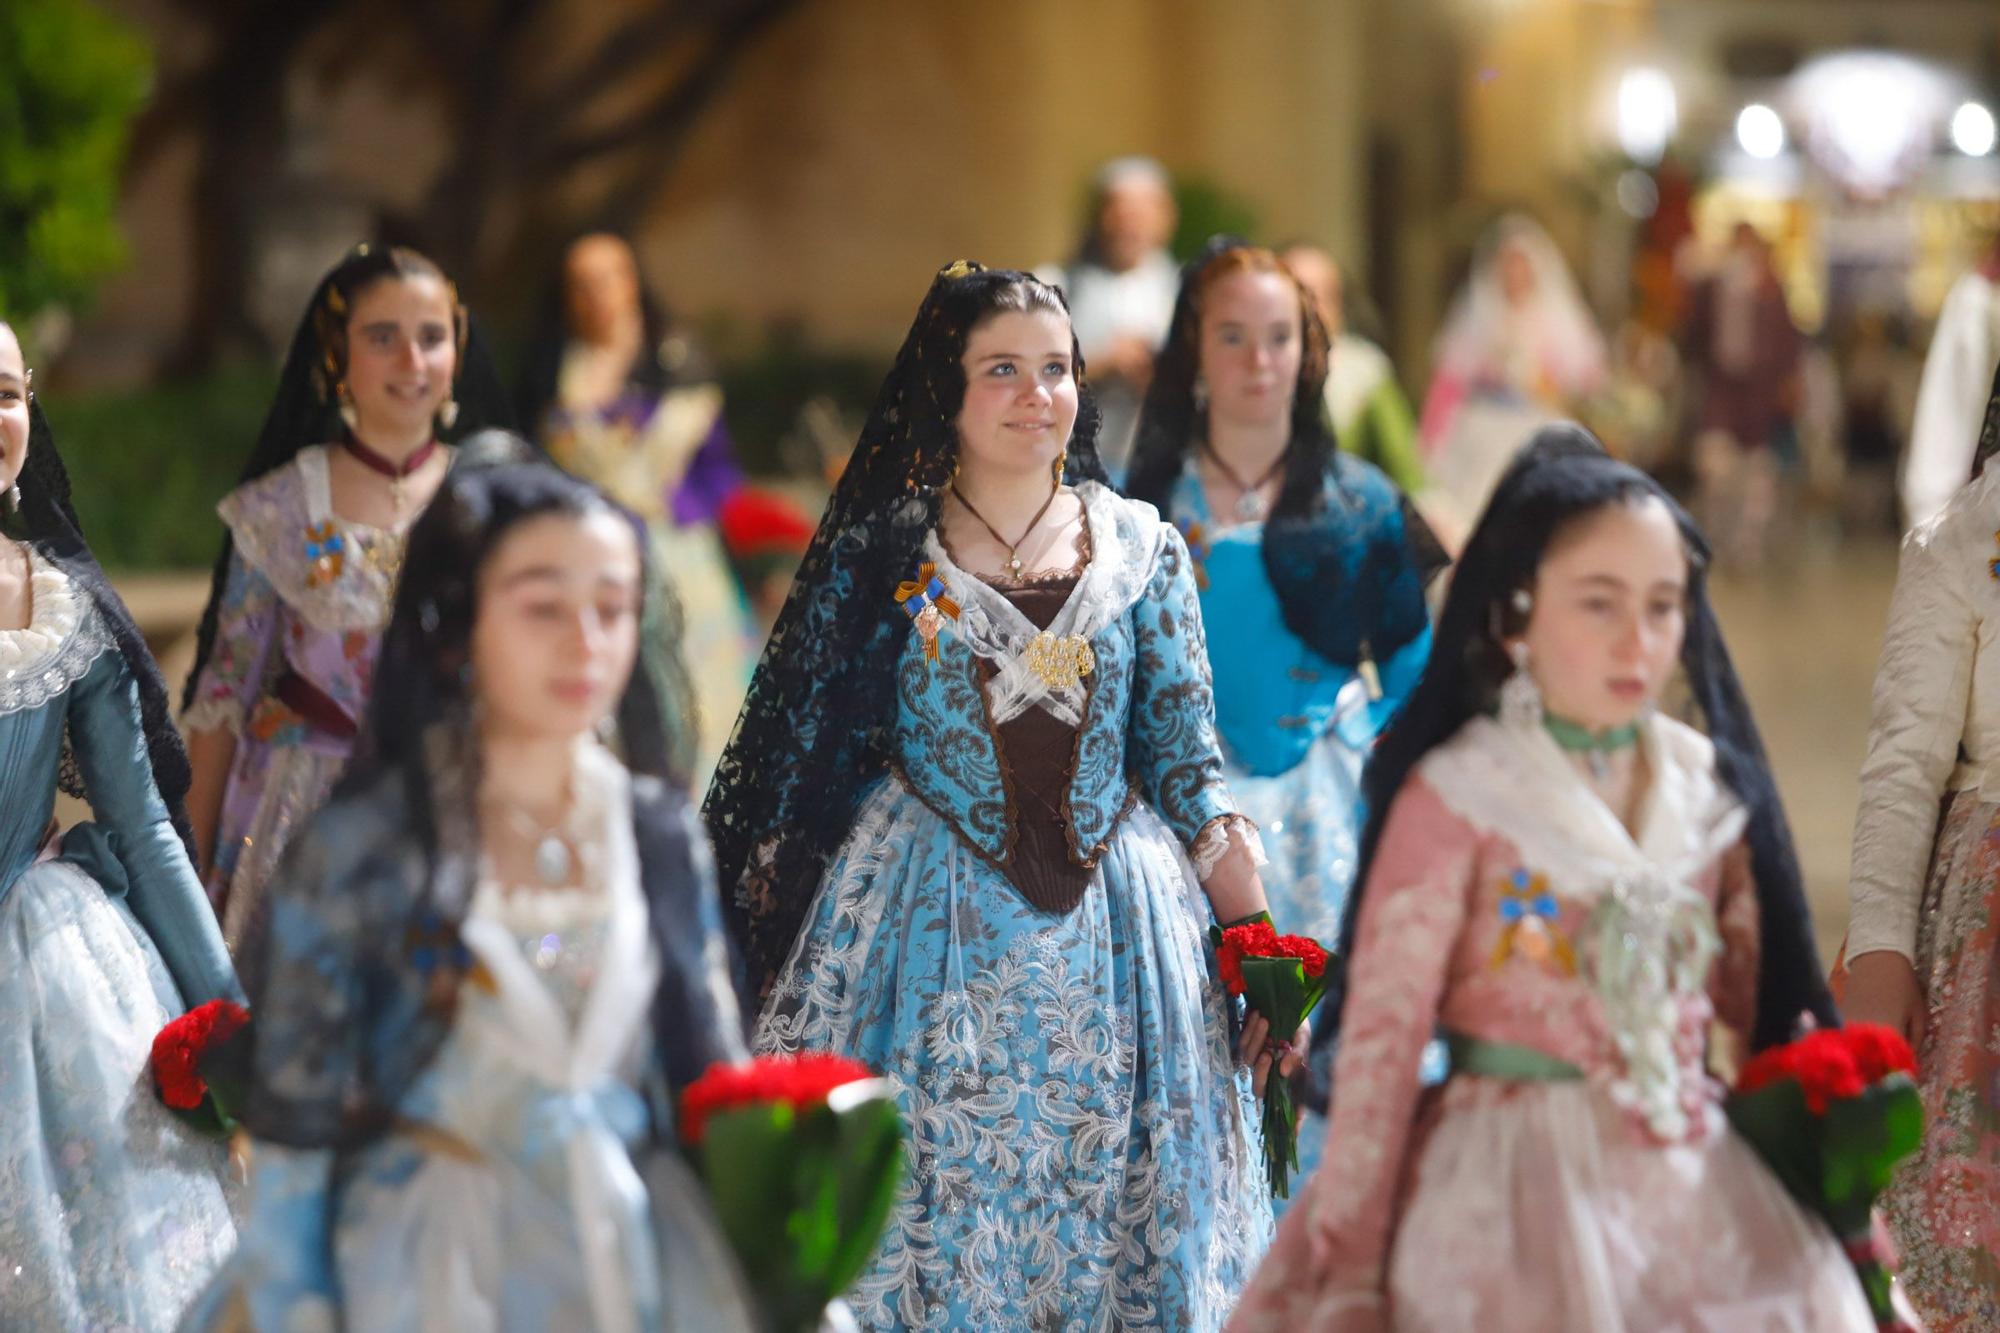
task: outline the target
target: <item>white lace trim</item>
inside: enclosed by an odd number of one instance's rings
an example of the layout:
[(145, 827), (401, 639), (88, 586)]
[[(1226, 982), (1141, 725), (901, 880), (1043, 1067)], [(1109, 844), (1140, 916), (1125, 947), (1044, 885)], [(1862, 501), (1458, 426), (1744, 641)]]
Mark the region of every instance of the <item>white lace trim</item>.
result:
[(1213, 818), (1200, 830), (1190, 847), (1188, 854), (1198, 880), (1206, 881), (1234, 843), (1239, 842), (1248, 852), (1255, 867), (1262, 868), (1269, 864), (1257, 825), (1248, 817), (1239, 813), (1228, 813)]
[(1608, 1089), (1615, 1102), (1640, 1116), (1663, 1141), (1680, 1141), (1693, 1129), (1682, 1094), (1683, 1073), (1675, 1042), (1681, 1004), (1701, 993), (1720, 942), (1712, 907), (1691, 882), (1740, 838), (1748, 815), (1715, 775), (1713, 749), (1705, 736), (1655, 713), (1640, 728), (1652, 775), (1636, 842), (1542, 728), (1515, 728), (1489, 718), (1476, 718), (1423, 761), (1421, 772), (1448, 808), (1475, 827), (1511, 842), (1557, 896), (1594, 905), (1585, 931), (1583, 957), (1624, 1068)]
[(615, 758), (593, 742), (585, 742), (576, 758), (572, 803), (562, 827), (580, 854), (578, 885), (554, 888), (501, 882), (484, 861), (469, 914), (494, 921), (512, 934), (523, 935), (574, 930), (608, 920), (613, 906), (601, 850), (611, 845), (623, 787)]
[(59, 695), (84, 676), (99, 657), (113, 645), (87, 600), (78, 594), (66, 575), (30, 546), (29, 551), (31, 604), (30, 623), (23, 629), (0, 631), (0, 716), (39, 707)]
[[(935, 530), (925, 536), (926, 558), (935, 563), (962, 609), (952, 628), (976, 655), (996, 664), (998, 671), (986, 688), (994, 724), (1004, 724), (1036, 705), (1071, 727), (1081, 726), (1089, 692), (1083, 680), (1053, 685), (1029, 666), (1028, 649), (1043, 632), (1002, 593), (959, 568), (950, 558)], [(1128, 611), (1150, 584), (1168, 531), (1151, 505), (1123, 498), (1093, 481), (1077, 486), (1092, 544), (1092, 559), (1046, 632), (1059, 639), (1077, 636), (1089, 640)]]

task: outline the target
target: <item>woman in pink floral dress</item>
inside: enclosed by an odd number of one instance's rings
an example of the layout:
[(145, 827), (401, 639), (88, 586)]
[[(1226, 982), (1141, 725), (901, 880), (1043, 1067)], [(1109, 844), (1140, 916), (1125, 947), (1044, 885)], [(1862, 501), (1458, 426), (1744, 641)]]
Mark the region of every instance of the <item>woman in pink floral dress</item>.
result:
[(280, 853), (296, 826), (317, 809), (348, 762), (367, 699), (381, 631), (387, 623), (406, 534), (446, 473), (451, 452), (439, 442), (509, 420), (504, 390), (474, 337), (455, 289), (431, 261), (411, 250), (363, 244), (348, 253), (317, 285), (291, 347), (278, 390), (241, 483), (217, 507), (229, 532), (217, 570), (181, 715), (194, 772), (188, 803), (203, 875), (232, 951), (244, 935)]
[[(1609, 459), (1579, 427), (1542, 430), (1506, 474), (1461, 560), (1424, 680), (1376, 753), (1365, 779), (1373, 812), (1342, 944), (1348, 960), (1326, 1154), (1301, 1204), (1290, 1210), (1230, 1326), (1233, 1331), (1479, 1330), (1483, 1333), (1859, 1333), (1874, 1327), (1857, 1280), (1830, 1231), (1800, 1209), (1722, 1114), (1710, 1063), (1789, 1038), (1803, 1015), (1832, 1021), (1788, 835), (1757, 737), (1702, 588), (1703, 545), (1684, 515), (1645, 475)], [(1439, 1027), (1453, 1053), (1453, 1074), (1440, 1089), (1420, 1089), (1419, 1060)], [(1679, 667), (1706, 732), (1652, 708)]]
[(1927, 1118), (1926, 1138), (1883, 1198), (1910, 1296), (1933, 1332), (2000, 1330), (2000, 968), (2000, 654), (1992, 646), (2000, 625), (2000, 470), (1988, 461), (2000, 450), (2000, 375), (1996, 379), (1976, 451), (1973, 475), (1940, 514), (1917, 527), (1905, 541), (1875, 688), (1873, 720), (1854, 839), (1844, 1007), (1849, 1017), (1896, 1026), (1915, 1046)]

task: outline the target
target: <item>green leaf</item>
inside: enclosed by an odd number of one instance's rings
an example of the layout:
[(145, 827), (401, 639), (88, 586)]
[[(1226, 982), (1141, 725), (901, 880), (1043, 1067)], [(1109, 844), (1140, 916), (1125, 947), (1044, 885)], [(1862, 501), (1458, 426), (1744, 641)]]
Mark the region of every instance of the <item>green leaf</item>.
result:
[(1924, 1116), (1918, 1090), (1906, 1076), (1896, 1075), (1867, 1089), (1860, 1097), (1831, 1102), (1822, 1127), (1822, 1187), (1830, 1213), (1852, 1225), (1866, 1225), (1868, 1211), (1887, 1184), (1897, 1165), (1917, 1148), (1921, 1140)]
[(697, 1158), (721, 1227), (733, 1246), (772, 1329), (790, 1330), (817, 1325), (819, 1310), (853, 1283), (875, 1253), (900, 1184), (903, 1158), (901, 1124), (894, 1099), (886, 1091), (832, 1107), (815, 1107), (797, 1115), (785, 1104), (757, 1104), (716, 1112), (709, 1117)]
[(1725, 1112), (1733, 1127), (1756, 1151), (1797, 1202), (1812, 1213), (1821, 1212), (1822, 1165), (1818, 1137), (1801, 1087), (1787, 1078), (1752, 1093), (1732, 1093), (1724, 1103)]
[(116, 218), (129, 127), (146, 98), (152, 78), (151, 55), (139, 31), (88, 0), (8, 0), (0, 6), (0, 315), (21, 322), (50, 306), (82, 302), (98, 279), (125, 259), (125, 246)]

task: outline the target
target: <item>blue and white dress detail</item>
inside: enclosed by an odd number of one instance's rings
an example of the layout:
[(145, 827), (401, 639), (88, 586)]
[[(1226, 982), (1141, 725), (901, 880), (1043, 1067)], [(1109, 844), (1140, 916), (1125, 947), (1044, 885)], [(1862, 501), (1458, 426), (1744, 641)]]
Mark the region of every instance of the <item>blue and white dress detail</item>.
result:
[[(1264, 562), (1264, 521), (1217, 524), (1192, 460), (1173, 491), (1173, 520), (1196, 554), (1227, 784), (1232, 797), (1261, 830), (1270, 862), (1262, 876), (1274, 923), (1281, 932), (1307, 935), (1329, 946), (1339, 937), (1341, 917), (1357, 868), (1359, 832), (1366, 816), (1359, 775), (1376, 737), (1415, 686), (1427, 660), (1431, 636), (1426, 622), (1403, 643), (1370, 643), (1373, 685), (1359, 668), (1333, 663), (1291, 631)], [(1373, 525), (1403, 522), (1391, 483), (1369, 464), (1337, 459), (1344, 485), (1360, 492), (1363, 503), (1350, 506), (1330, 497), (1323, 521), (1353, 528), (1341, 535), (1359, 549), (1384, 541)], [(1324, 1124), (1318, 1113), (1309, 1113), (1299, 1135), (1301, 1172), (1292, 1195), (1298, 1198), (1323, 1146)], [(1343, 562), (1353, 569), (1365, 566), (1359, 558)]]
[[(753, 1043), (763, 1051), (835, 1050), (878, 1069), (898, 1086), (912, 1168), (880, 1253), (849, 1300), (868, 1329), (1219, 1330), (1269, 1236), (1271, 1220), (1247, 1072), (1234, 1066), (1228, 1012), (1206, 938), (1211, 911), (1198, 881), (1234, 845), (1257, 851), (1255, 829), (1236, 811), (1222, 782), (1199, 607), (1185, 545), (1152, 507), (1084, 483), (1089, 558), (1052, 620), (1038, 627), (1003, 591), (962, 571), (932, 533), (925, 555), (963, 610), (938, 634), (935, 663), (912, 632), (897, 664), (899, 704), (893, 768), (863, 799), (851, 833), (829, 867), (759, 1023)], [(1080, 898), (1051, 908), (1030, 900), (1016, 854), (1026, 844), (1003, 729), (1032, 709), (1048, 716), (1029, 725), (1070, 729), (1056, 820)], [(891, 596), (885, 589), (844, 589), (846, 596)]]
[[(58, 568), (30, 550), (31, 617), (26, 629), (0, 631), (0, 1328), (169, 1330), (235, 1244), (223, 1145), (191, 1135), (158, 1100), (146, 1072), (152, 1039), (185, 1005), (241, 996), (206, 899), (153, 778), (136, 682), (95, 606)], [(70, 829), (57, 853), (43, 839), (51, 824), (67, 736), (97, 821)]]
[[(680, 1259), (661, 1245), (708, 1232), (706, 1206), (683, 1172), (645, 1169), (635, 1157), (655, 1114), (645, 1095), (657, 1073), (649, 1014), (662, 968), (651, 938), (633, 830), (630, 777), (610, 753), (592, 744), (580, 752), (567, 835), (583, 854), (580, 886), (560, 889), (505, 887), (484, 872), (459, 935), (474, 960), (442, 1049), (402, 1098), (394, 1130), (350, 1152), (257, 1144), (253, 1207), (242, 1248), (194, 1323), (224, 1329), (238, 1313), (258, 1329), (345, 1328), (404, 1333), (447, 1327), (461, 1333), (521, 1333), (557, 1328), (629, 1333), (668, 1327), (748, 1328), (689, 1289), (666, 1290), (662, 1273)], [(686, 933), (713, 941), (711, 982), (733, 1018), (718, 904), (705, 854), (702, 908), (685, 923)], [(315, 923), (291, 894), (273, 894), (271, 928), (280, 963), (309, 951)], [(323, 812), (314, 836), (337, 840), (339, 808)], [(693, 1218), (689, 1232), (664, 1236), (654, 1213), (672, 1222)], [(682, 1200), (656, 1197), (669, 1186), (688, 1189)]]

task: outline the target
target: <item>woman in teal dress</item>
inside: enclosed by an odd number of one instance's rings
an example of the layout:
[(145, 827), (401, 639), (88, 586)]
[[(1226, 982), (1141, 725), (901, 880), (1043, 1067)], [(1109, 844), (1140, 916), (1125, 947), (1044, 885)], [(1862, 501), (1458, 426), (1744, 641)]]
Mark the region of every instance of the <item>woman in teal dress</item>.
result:
[[(1328, 369), (1328, 339), (1311, 300), (1273, 252), (1220, 236), (1187, 266), (1173, 324), (1150, 387), (1127, 494), (1157, 506), (1184, 535), (1196, 564), (1228, 789), (1261, 830), (1270, 860), (1263, 877), (1277, 928), (1333, 941), (1354, 872), (1361, 815), (1360, 768), (1376, 736), (1422, 674), (1430, 640), (1423, 585), (1442, 560), (1428, 531), (1396, 487), (1374, 466), (1336, 451), (1320, 408)], [(1301, 1133), (1302, 1158), (1316, 1156), (1321, 1133)]]
[[(1193, 571), (1180, 536), (1152, 509), (1105, 486), (1073, 332), (1059, 293), (1026, 275), (958, 263), (938, 273), (879, 398), (780, 617), (705, 806), (738, 941), (764, 1005), (752, 1042), (763, 1051), (831, 1050), (874, 1066), (899, 1088), (911, 1168), (881, 1249), (849, 1300), (867, 1328), (1217, 1330), (1268, 1236), (1270, 1215), (1248, 1070), (1233, 1065), (1230, 1009), (1212, 968), (1207, 926), (1262, 911), (1256, 833), (1224, 789)], [(1253, 1018), (1238, 1049), (1261, 1051), (1267, 1029)]]
[[(190, 1005), (242, 996), (189, 855), (184, 798), (189, 774), (159, 674), (136, 627), (89, 552), (70, 506), (66, 476), (39, 408), (32, 406), (19, 343), (0, 322), (0, 762), (0, 1328), (167, 1330), (234, 1244), (223, 1146), (191, 1135), (154, 1096), (146, 1070), (158, 1029)], [(88, 798), (95, 818), (55, 840), (53, 813), (59, 787)]]

